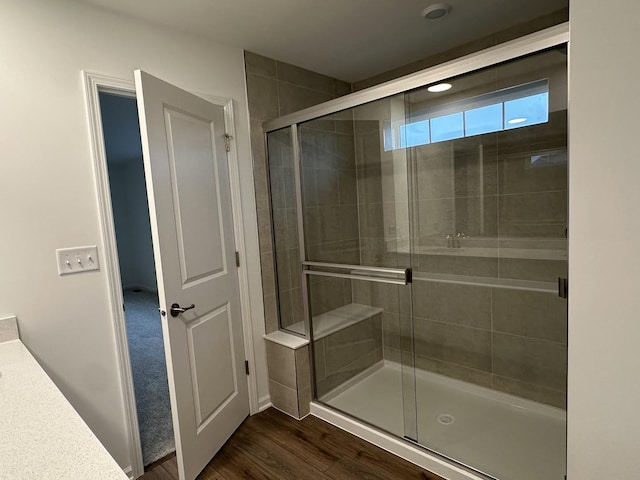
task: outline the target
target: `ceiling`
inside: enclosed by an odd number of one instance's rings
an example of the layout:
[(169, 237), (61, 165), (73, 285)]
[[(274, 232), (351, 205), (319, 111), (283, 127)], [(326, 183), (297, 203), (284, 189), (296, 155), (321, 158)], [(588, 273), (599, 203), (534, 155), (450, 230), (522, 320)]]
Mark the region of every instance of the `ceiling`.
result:
[(447, 0), (452, 7), (450, 14), (439, 20), (424, 20), (420, 11), (439, 0), (133, 0), (77, 0), (120, 13), (206, 37), (217, 42), (241, 48), (350, 82), (355, 82), (426, 57), (472, 40), (568, 6), (568, 0)]

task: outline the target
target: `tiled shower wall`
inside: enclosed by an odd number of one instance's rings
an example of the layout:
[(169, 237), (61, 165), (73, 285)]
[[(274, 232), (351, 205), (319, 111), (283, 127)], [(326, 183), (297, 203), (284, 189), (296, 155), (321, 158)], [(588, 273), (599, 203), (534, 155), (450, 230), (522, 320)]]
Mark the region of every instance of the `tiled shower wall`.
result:
[[(268, 168), (262, 122), (350, 93), (350, 84), (291, 65), (245, 51), (248, 102), (251, 126), (251, 136), (261, 259), (261, 265), (265, 312), (266, 332), (270, 333), (278, 329), (278, 311), (276, 289), (280, 283), (281, 307), (285, 323), (303, 320), (296, 318), (301, 308), (301, 294), (299, 284), (299, 274), (290, 259), (296, 255), (295, 247), (290, 243), (284, 249), (279, 260), (282, 265), (278, 273), (278, 284), (275, 275), (275, 263), (276, 255), (273, 240), (268, 181)], [(286, 191), (292, 191), (292, 177), (290, 154), (281, 151), (278, 164), (272, 171), (272, 186), (277, 198)], [(283, 208), (276, 213), (279, 227), (284, 225), (285, 238), (293, 240), (292, 217), (292, 207), (282, 196), (283, 204), (273, 206)]]

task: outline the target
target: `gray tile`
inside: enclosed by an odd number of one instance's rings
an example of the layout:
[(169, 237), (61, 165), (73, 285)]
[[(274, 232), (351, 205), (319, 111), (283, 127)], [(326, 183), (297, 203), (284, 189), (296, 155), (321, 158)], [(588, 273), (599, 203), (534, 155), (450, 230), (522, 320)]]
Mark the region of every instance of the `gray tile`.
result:
[(351, 169), (356, 168), (354, 137), (350, 135), (335, 134), (336, 158), (336, 167), (343, 169)]
[(415, 358), (415, 364), (416, 368), (428, 371), (467, 382), (487, 387), (491, 387), (492, 383), (492, 375), (488, 372), (480, 371), (454, 364), (448, 363), (417, 355)]
[(382, 308), (386, 312), (399, 313), (399, 288), (403, 288), (396, 285), (376, 282), (353, 280), (352, 283), (354, 302), (365, 305)]
[(345, 365), (349, 364), (368, 353), (379, 348), (380, 341), (376, 338), (371, 318), (351, 326), (325, 337), (325, 366), (328, 375), (338, 371)]
[(247, 92), (249, 109), (251, 118), (258, 120), (268, 120), (279, 116), (278, 99), (278, 93), (277, 82), (273, 79), (268, 78), (253, 74), (247, 74)]
[(333, 373), (329, 374), (323, 379), (317, 382), (317, 391), (318, 399), (332, 390), (378, 362), (378, 361), (382, 360), (382, 350), (378, 349), (367, 353), (348, 365), (344, 365), (341, 369)]
[(278, 92), (280, 103), (280, 115), (284, 115), (290, 113), (295, 112), (304, 108), (322, 103), (331, 99), (334, 95), (286, 83), (278, 82)]
[(295, 351), (289, 348), (270, 341), (265, 341), (269, 379), (278, 383), (293, 389), (297, 388), (296, 372)]
[(487, 372), (491, 371), (491, 331), (450, 324), (435, 322), (418, 317), (414, 317), (415, 353), (418, 355), (446, 362)]
[(281, 290), (278, 296), (280, 316), (280, 323), (282, 328), (288, 328), (297, 322), (293, 314), (292, 305), (292, 297), (291, 290)]
[(412, 153), (415, 157), (416, 169), (416, 194), (418, 199), (422, 200), (440, 198), (450, 198), (455, 196), (454, 173), (454, 163), (453, 154), (447, 143), (443, 142), (430, 145), (420, 146), (412, 149)]
[[(358, 167), (372, 165), (379, 165), (381, 160), (381, 154), (380, 135), (376, 121), (376, 129), (372, 132), (356, 134), (355, 140), (356, 150), (356, 160)], [(356, 128), (360, 127), (361, 128), (365, 125), (369, 126), (369, 123), (355, 122)]]
[(474, 237), (483, 236), (495, 237), (498, 233), (498, 201), (496, 196), (485, 196), (483, 197), (460, 197), (455, 199), (455, 221), (454, 234), (463, 233), (468, 236)]
[(560, 298), (555, 294), (507, 289), (493, 289), (493, 327), (495, 331), (508, 333), (563, 343), (567, 343), (567, 300)]
[(271, 380), (269, 382), (269, 389), (271, 402), (273, 407), (296, 418), (299, 418), (299, 412), (297, 392), (296, 390), (280, 384)]
[(567, 362), (567, 347), (562, 344), (541, 340), (501, 333), (493, 333), (493, 372), (497, 375), (557, 390), (564, 390), (566, 386)]
[(263, 206), (263, 208), (269, 208), (270, 204), (270, 200), (268, 182), (268, 176), (266, 168), (267, 167), (255, 165), (253, 170), (254, 178), (255, 197), (257, 206)]
[(286, 208), (285, 197), (284, 171), (283, 167), (275, 166), (270, 166), (269, 171), (269, 178), (270, 188), (269, 190), (272, 209), (282, 209)]
[(296, 248), (287, 250), (289, 269), (291, 277), (291, 289), (300, 289), (302, 285), (302, 269), (300, 257), (300, 253), (299, 249)]
[(276, 295), (273, 295), (265, 295), (264, 299), (265, 323), (265, 331), (267, 334), (279, 330), (278, 319), (278, 315)]
[(317, 202), (319, 206), (335, 206), (340, 204), (338, 176), (338, 171), (334, 169), (318, 169), (316, 172), (316, 188)]
[(275, 295), (275, 271), (273, 259), (273, 255), (270, 253), (262, 253), (261, 256), (261, 267), (262, 279), (263, 293), (265, 297), (271, 295)]
[(344, 288), (343, 282), (338, 278), (328, 278), (310, 286), (310, 297), (311, 311), (313, 316), (319, 315), (342, 306), (346, 304)]
[(397, 363), (401, 363), (401, 352), (400, 350), (385, 346), (383, 351), (383, 355), (384, 359), (388, 361)]
[(326, 376), (325, 362), (325, 358), (324, 339), (314, 340), (313, 344), (313, 348), (314, 362), (313, 361), (314, 374), (316, 382), (325, 378)]
[[(251, 148), (254, 166), (258, 166), (266, 168), (266, 151), (267, 153), (262, 125), (262, 120), (255, 119), (251, 118), (250, 124)], [(270, 135), (274, 135), (272, 132)]]
[(267, 57), (262, 56), (245, 50), (244, 54), (245, 58), (245, 64), (247, 73), (251, 73), (274, 78), (276, 77), (276, 61)]
[(346, 95), (352, 92), (351, 84), (347, 82), (339, 80), (334, 80), (334, 87), (333, 92), (336, 97)]
[(507, 278), (542, 281), (551, 282), (557, 282), (558, 277), (568, 277), (568, 264), (566, 260), (559, 261), (553, 260), (527, 259), (501, 258), (499, 264), (499, 276), (502, 278)]
[(440, 322), (457, 324), (479, 328), (491, 329), (491, 288), (482, 287), (415, 280), (413, 284), (413, 290), (414, 312), (416, 316), (436, 320)]
[(285, 211), (286, 228), (285, 235), (285, 243), (287, 250), (298, 249), (299, 245), (298, 223), (297, 210), (295, 209), (287, 208)]
[(260, 253), (267, 253), (272, 251), (273, 247), (272, 243), (271, 226), (271, 222), (270, 211), (267, 209), (258, 209), (257, 212), (259, 241)]
[(471, 137), (462, 142), (456, 140), (454, 166), (454, 185), (456, 197), (489, 196), (498, 194), (498, 187), (497, 156), (494, 149), (487, 148), (488, 139), (485, 134), (481, 137)]
[(308, 70), (301, 68), (297, 66), (281, 62), (277, 62), (277, 70), (278, 80), (290, 83), (307, 88), (324, 92), (333, 96), (334, 92), (334, 79), (330, 77)]
[(493, 277), (498, 277), (498, 269), (499, 261), (497, 258), (438, 255), (419, 255), (416, 264), (416, 271), (476, 276)]
[(295, 351), (296, 378), (297, 380), (297, 389), (300, 390), (306, 388), (310, 388), (311, 384), (310, 378), (311, 378), (310, 372), (309, 351), (309, 346), (305, 346), (300, 348)]
[(535, 193), (506, 195), (499, 195), (499, 232), (501, 236), (550, 237), (563, 238), (565, 229), (567, 225), (567, 191)]
[(418, 226), (418, 235), (421, 237), (438, 237), (443, 238), (450, 234), (455, 234), (454, 216), (456, 209), (456, 200), (453, 198), (440, 198), (442, 199), (423, 200), (417, 203)]
[(384, 199), (383, 197), (382, 180), (382, 172), (380, 163), (375, 165), (361, 166), (357, 168), (357, 180), (358, 196), (361, 203), (382, 203)]
[(307, 387), (302, 389), (298, 390), (298, 398), (299, 418), (302, 418), (306, 416), (310, 413), (310, 405), (312, 398), (312, 391), (310, 387)]
[(493, 375), (493, 388), (496, 390), (550, 405), (560, 408), (566, 409), (566, 394), (565, 392), (542, 387), (538, 385), (531, 384), (507, 378)]
[(281, 249), (283, 250), (278, 249), (275, 256), (276, 258), (276, 269), (277, 287), (280, 293), (281, 292), (292, 289), (291, 276), (291, 272), (289, 262), (289, 256), (287, 250)]
[(349, 206), (342, 206), (338, 207), (340, 223), (340, 239), (344, 240), (357, 238), (359, 237), (358, 220), (358, 209), (354, 204)]
[(538, 152), (528, 150), (522, 153), (503, 156), (500, 161), (499, 177), (500, 185), (500, 192), (503, 194), (512, 194), (555, 191), (567, 190), (567, 164), (544, 166), (546, 167), (535, 168), (531, 163), (533, 154)]
[(360, 205), (359, 211), (360, 219), (360, 235), (363, 237), (377, 237), (383, 239), (384, 235), (383, 203), (365, 203)]
[(340, 169), (338, 172), (339, 196), (339, 201), (341, 205), (354, 205), (358, 203), (357, 177), (355, 169)]

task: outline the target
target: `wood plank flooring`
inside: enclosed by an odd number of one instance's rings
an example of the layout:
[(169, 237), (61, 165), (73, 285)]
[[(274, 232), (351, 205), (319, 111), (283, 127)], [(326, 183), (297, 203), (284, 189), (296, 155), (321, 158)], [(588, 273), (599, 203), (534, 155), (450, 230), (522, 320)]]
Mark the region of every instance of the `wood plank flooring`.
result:
[[(247, 418), (230, 439), (199, 476), (197, 480), (233, 480), (246, 479), (269, 480), (343, 480), (354, 479), (377, 480), (442, 480), (442, 478), (424, 470), (329, 424), (312, 416), (299, 421), (271, 408), (261, 413)], [(173, 457), (150, 469), (141, 480), (178, 480), (176, 461)]]

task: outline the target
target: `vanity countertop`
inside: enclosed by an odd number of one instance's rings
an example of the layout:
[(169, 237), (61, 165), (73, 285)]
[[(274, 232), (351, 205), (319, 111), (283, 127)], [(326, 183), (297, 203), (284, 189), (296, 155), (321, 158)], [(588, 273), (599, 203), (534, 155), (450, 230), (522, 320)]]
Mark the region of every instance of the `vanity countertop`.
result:
[(19, 339), (0, 342), (0, 480), (63, 480), (126, 480), (127, 477), (89, 428)]

